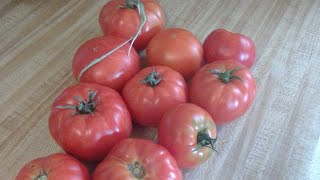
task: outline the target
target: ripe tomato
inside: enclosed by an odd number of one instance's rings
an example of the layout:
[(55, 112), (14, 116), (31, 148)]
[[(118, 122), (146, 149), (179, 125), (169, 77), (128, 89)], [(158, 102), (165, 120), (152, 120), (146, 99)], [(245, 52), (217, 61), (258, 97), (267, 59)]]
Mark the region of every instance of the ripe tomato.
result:
[(182, 175), (178, 166), (175, 160), (169, 152), (163, 147), (149, 140), (137, 139), (133, 139), (132, 138), (123, 140), (116, 145), (114, 147), (102, 163), (98, 165), (93, 175), (93, 180), (103, 180), (107, 179), (112, 180), (128, 180), (132, 179), (155, 180), (182, 180)]
[(141, 125), (148, 126), (158, 126), (159, 122), (166, 111), (174, 107), (178, 104), (186, 102), (187, 96), (187, 86), (185, 81), (183, 77), (177, 72), (168, 67), (162, 66), (157, 66), (153, 67), (148, 67), (143, 69), (130, 80), (127, 83), (123, 89), (122, 95), (130, 111), (134, 121)]
[(245, 113), (252, 103), (256, 94), (256, 82), (248, 68), (237, 62), (232, 60), (227, 61), (223, 60), (213, 62), (202, 67), (195, 75), (190, 82), (189, 97), (191, 102), (198, 105), (208, 111), (218, 125), (231, 121)]
[[(136, 51), (132, 48), (128, 57), (129, 44), (127, 44), (122, 47), (114, 52), (110, 55), (105, 58), (100, 62), (96, 64), (83, 73), (79, 81), (79, 82), (100, 84), (101, 85), (110, 87), (116, 90), (121, 90), (123, 86), (126, 82), (128, 80), (139, 71), (140, 67), (140, 62), (139, 57)], [(97, 37), (87, 41), (78, 49), (73, 59), (72, 67), (74, 76), (77, 80), (80, 73), (89, 63), (98, 58), (125, 42), (126, 41), (118, 37), (110, 36), (104, 37)]]
[(170, 67), (183, 75), (185, 79), (191, 78), (196, 71), (201, 67), (203, 60), (203, 49), (201, 44), (199, 40), (191, 32), (184, 29), (173, 28), (162, 31), (158, 34), (152, 39), (147, 47), (146, 54), (147, 59), (147, 63), (151, 66), (158, 65), (164, 65)]
[(86, 161), (99, 161), (103, 159), (111, 148), (120, 140), (128, 137), (131, 133), (132, 127), (131, 118), (124, 102), (119, 94), (110, 88), (94, 84), (81, 83), (70, 87), (63, 91), (54, 101), (49, 119), (49, 127), (51, 135), (56, 141), (66, 152)]
[[(141, 19), (138, 12), (137, 8), (133, 4), (135, 3), (134, 0), (111, 0), (104, 6), (100, 14), (99, 19), (100, 26), (102, 30), (105, 35), (112, 35), (124, 38), (125, 39), (129, 39), (134, 36), (137, 32), (140, 25)], [(139, 35), (134, 44), (135, 49), (139, 51), (144, 49), (153, 36), (159, 32), (163, 28), (165, 23), (164, 18), (164, 13), (162, 9), (156, 0), (140, 0), (144, 7), (146, 18), (146, 22), (143, 27)]]
[(219, 29), (210, 33), (204, 42), (203, 46), (205, 59), (208, 63), (219, 60), (228, 60), (232, 59), (240, 63), (249, 68), (252, 66), (256, 59), (256, 49), (254, 43), (250, 38), (238, 33), (233, 33), (224, 29)]
[(178, 163), (179, 167), (184, 168), (192, 168), (197, 166), (203, 163), (211, 156), (213, 148), (213, 144), (215, 143), (217, 134), (216, 130), (216, 126), (213, 120), (208, 112), (196, 105), (192, 104), (184, 103), (179, 105), (165, 113), (165, 114), (160, 122), (160, 125), (158, 131), (158, 136), (159, 144), (165, 147), (171, 153)]
[(78, 160), (66, 154), (58, 153), (46, 157), (42, 157), (31, 161), (23, 167), (16, 177), (16, 180), (42, 180), (46, 179), (51, 180), (69, 180), (73, 179), (82, 180), (89, 180), (90, 178), (89, 173), (85, 166), (81, 164)]

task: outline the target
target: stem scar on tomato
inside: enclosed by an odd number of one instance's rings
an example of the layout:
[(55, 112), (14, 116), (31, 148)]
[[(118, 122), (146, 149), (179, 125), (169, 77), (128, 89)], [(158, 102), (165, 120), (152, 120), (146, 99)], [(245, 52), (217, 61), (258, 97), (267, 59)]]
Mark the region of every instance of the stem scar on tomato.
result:
[(238, 76), (231, 75), (235, 72), (243, 68), (235, 68), (233, 69), (228, 71), (222, 72), (217, 71), (213, 69), (210, 69), (209, 72), (213, 74), (218, 75), (218, 78), (224, 83), (228, 83), (234, 79), (237, 79), (241, 81), (242, 82), (243, 80)]
[(94, 99), (96, 95), (96, 92), (90, 90), (89, 93), (89, 97), (87, 102), (80, 97), (79, 96), (75, 96), (74, 99), (75, 99), (80, 103), (76, 106), (70, 105), (60, 106), (56, 106), (56, 108), (61, 109), (73, 109), (76, 111), (71, 115), (74, 116), (80, 114), (92, 114), (94, 111), (96, 106), (96, 102), (94, 102)]
[(47, 180), (48, 179), (47, 176), (48, 175), (45, 171), (41, 169), (41, 170), (38, 176), (33, 179), (36, 180)]
[(139, 180), (144, 178), (146, 174), (145, 169), (140, 162), (136, 161), (133, 162), (129, 164), (128, 165), (127, 167), (129, 171), (135, 178), (139, 179)]
[(140, 81), (142, 83), (152, 87), (156, 86), (161, 82), (162, 78), (161, 74), (155, 70), (155, 67), (153, 67), (153, 69), (151, 73), (146, 76), (146, 78)]

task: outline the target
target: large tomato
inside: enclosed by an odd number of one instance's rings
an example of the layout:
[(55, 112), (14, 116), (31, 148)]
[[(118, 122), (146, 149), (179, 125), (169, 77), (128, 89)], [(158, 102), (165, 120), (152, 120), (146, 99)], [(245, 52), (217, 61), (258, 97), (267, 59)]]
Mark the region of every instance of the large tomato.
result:
[(182, 74), (186, 79), (190, 79), (195, 72), (200, 68), (203, 62), (203, 49), (201, 43), (193, 33), (187, 30), (183, 29), (175, 28), (167, 29), (159, 33), (152, 39), (147, 47), (146, 53), (147, 61), (148, 65), (152, 66), (157, 65), (164, 65), (170, 67), (175, 70)]
[(78, 160), (66, 154), (58, 153), (46, 157), (42, 157), (31, 161), (24, 166), (20, 171), (16, 177), (16, 180), (72, 180), (89, 180), (90, 178), (89, 173), (85, 166), (81, 164)]
[(165, 147), (171, 153), (178, 163), (179, 167), (184, 168), (192, 168), (197, 166), (205, 162), (211, 155), (214, 148), (214, 144), (216, 140), (217, 133), (216, 130), (216, 126), (213, 120), (208, 112), (198, 106), (193, 104), (186, 104), (181, 104), (170, 110), (165, 114), (160, 122), (160, 125), (158, 131), (158, 136), (159, 144)]
[(237, 62), (232, 60), (222, 60), (213, 62), (202, 67), (191, 80), (189, 91), (189, 97), (191, 102), (198, 105), (208, 111), (217, 124), (222, 124), (233, 120), (239, 117), (246, 112), (254, 100), (256, 93), (256, 82), (248, 68)]
[[(79, 80), (80, 82), (89, 83), (93, 83), (102, 85), (110, 87), (116, 90), (120, 90), (126, 82), (128, 80), (139, 71), (140, 67), (140, 62), (139, 57), (136, 51), (132, 48), (128, 57), (129, 44), (125, 44), (125, 45), (108, 56), (98, 63), (94, 65), (82, 74), (81, 78)], [(122, 39), (114, 36), (107, 36), (105, 37), (97, 37), (87, 41), (78, 49), (73, 59), (72, 67), (74, 76), (77, 80), (80, 73), (89, 63), (107, 53), (126, 41)]]
[(122, 94), (125, 101), (133, 117), (133, 120), (138, 123), (145, 126), (158, 126), (159, 122), (166, 111), (174, 107), (178, 104), (186, 102), (187, 96), (187, 86), (185, 81), (183, 77), (177, 72), (168, 67), (162, 66), (156, 66), (154, 67), (148, 67), (143, 69), (130, 80), (127, 83), (123, 89)]
[(111, 0), (104, 6), (100, 14), (99, 20), (100, 26), (102, 30), (105, 35), (113, 35), (121, 37), (125, 39), (129, 39), (134, 36), (137, 32), (141, 22), (141, 18), (139, 15), (138, 10), (136, 6), (136, 2), (142, 3), (144, 7), (146, 17), (146, 21), (144, 25), (141, 30), (141, 32), (134, 43), (135, 49), (139, 51), (144, 49), (153, 36), (159, 32), (163, 28), (165, 23), (164, 18), (164, 13), (162, 9), (156, 0)]
[(93, 180), (106, 180), (104, 179), (113, 180), (167, 180), (182, 180), (182, 175), (180, 170), (175, 160), (169, 152), (163, 147), (149, 140), (137, 139), (127, 139), (120, 142), (116, 145), (114, 147), (101, 164), (100, 163), (94, 172), (93, 176)]
[(244, 35), (237, 33), (233, 33), (227, 30), (223, 29), (217, 29), (209, 34), (203, 44), (204, 54), (205, 59), (208, 63), (219, 60), (228, 60), (232, 59), (240, 63), (249, 68), (252, 66), (256, 59), (256, 49), (253, 41), (248, 37)]
[(121, 97), (117, 92), (110, 88), (94, 84), (89, 84), (82, 83), (69, 87), (60, 94), (54, 101), (49, 119), (49, 127), (51, 135), (56, 141), (66, 152), (86, 161), (99, 161), (103, 159), (111, 148), (119, 141), (128, 137), (131, 133), (132, 127), (131, 118), (124, 102)]

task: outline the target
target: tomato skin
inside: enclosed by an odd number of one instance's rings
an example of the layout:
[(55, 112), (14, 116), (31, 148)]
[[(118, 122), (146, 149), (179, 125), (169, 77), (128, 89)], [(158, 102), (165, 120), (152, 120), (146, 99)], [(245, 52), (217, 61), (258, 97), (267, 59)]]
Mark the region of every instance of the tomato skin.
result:
[[(125, 0), (112, 0), (105, 4), (101, 12), (99, 18), (100, 27), (105, 35), (112, 35), (117, 36), (123, 38), (127, 40), (134, 36), (137, 32), (141, 21), (138, 12), (137, 8), (133, 9), (127, 8), (118, 8), (126, 5)], [(141, 32), (134, 43), (134, 48), (138, 51), (145, 49), (145, 48), (154, 35), (161, 31), (165, 24), (164, 13), (158, 2), (155, 0), (140, 0), (144, 6), (145, 11), (146, 15), (146, 22), (143, 27)]]
[(204, 52), (204, 56), (207, 63), (213, 62), (219, 60), (228, 60), (232, 59), (240, 63), (249, 68), (253, 65), (256, 59), (256, 48), (254, 42), (248, 37), (244, 35), (238, 33), (234, 33), (224, 29), (218, 29), (211, 32), (205, 40), (203, 46)]
[[(134, 75), (140, 70), (140, 62), (139, 57), (136, 51), (132, 48), (128, 58), (129, 43), (122, 47), (104, 59), (87, 70), (80, 78), (80, 82), (87, 83), (93, 83), (102, 85), (110, 87), (118, 91), (121, 90), (125, 83)], [(79, 47), (73, 59), (72, 68), (75, 79), (78, 79), (78, 76), (83, 69), (92, 61), (100, 57), (108, 52), (126, 41), (122, 39), (114, 36), (107, 36), (105, 37), (97, 37), (87, 41)]]
[[(222, 60), (213, 62), (202, 67), (195, 75), (192, 79), (189, 86), (189, 97), (191, 102), (205, 109), (210, 114), (217, 124), (223, 124), (231, 121), (239, 117), (244, 114), (254, 101), (256, 94), (256, 84), (255, 80), (250, 72), (248, 68), (237, 62), (232, 60), (224, 61), (226, 60)], [(243, 80), (233, 79), (229, 83), (225, 83), (220, 80), (217, 75), (211, 73), (209, 70), (213, 70), (219, 72), (224, 72), (235, 68), (242, 68), (232, 74), (239, 77)]]
[(90, 178), (89, 173), (85, 166), (80, 162), (76, 159), (66, 154), (61, 153), (57, 153), (49, 156), (35, 159), (26, 164), (20, 171), (16, 177), (16, 180), (28, 180), (35, 179), (42, 173), (46, 174), (48, 180), (89, 180)]
[(179, 105), (165, 113), (165, 114), (160, 122), (160, 125), (158, 131), (158, 138), (159, 144), (165, 147), (173, 156), (176, 160), (180, 168), (193, 168), (205, 162), (211, 155), (213, 150), (207, 147), (203, 147), (203, 146), (198, 149), (197, 137), (199, 132), (204, 132), (209, 135), (212, 139), (216, 139), (217, 133), (215, 124), (209, 113), (200, 107), (196, 105), (188, 103), (180, 104)]
[(116, 145), (114, 147), (104, 160), (103, 162), (99, 164), (93, 174), (93, 180), (103, 180), (107, 178), (110, 180), (131, 180), (136, 179), (134, 175), (128, 169), (129, 166), (135, 162), (137, 162), (143, 167), (144, 171), (144, 176), (139, 179), (150, 180), (182, 180), (182, 175), (180, 170), (175, 160), (167, 150), (163, 147), (149, 140), (137, 139), (130, 138), (121, 141)]
[(203, 62), (203, 49), (201, 43), (193, 33), (187, 30), (183, 29), (175, 28), (170, 28), (172, 29), (167, 29), (159, 33), (152, 39), (147, 47), (146, 54), (148, 66), (162, 65), (170, 67), (175, 70), (182, 74), (186, 80), (190, 79), (193, 75), (201, 66)]
[[(155, 66), (153, 67), (147, 67), (143, 69), (130, 80), (127, 83), (123, 89), (122, 95), (130, 111), (134, 121), (139, 124), (145, 126), (158, 126), (159, 123), (164, 113), (171, 108), (175, 107), (178, 104), (183, 103), (187, 101), (187, 86), (185, 81), (183, 77), (177, 72), (168, 67), (164, 66)], [(143, 83), (141, 81), (145, 79), (148, 74), (152, 73), (153, 69), (161, 75), (162, 79), (159, 84), (153, 87)]]
[[(95, 84), (81, 83), (67, 88), (57, 97), (52, 105), (49, 121), (49, 129), (52, 136), (57, 143), (68, 153), (80, 159), (90, 162), (100, 161), (105, 157), (108, 152), (117, 142), (130, 136), (132, 128), (131, 118), (126, 106), (120, 95), (115, 91), (113, 89)], [(73, 109), (60, 109), (59, 106), (71, 105), (76, 106), (80, 104), (74, 97), (79, 97), (87, 101), (91, 90), (97, 93), (94, 100), (96, 104), (92, 114), (81, 114), (73, 115), (77, 111)]]

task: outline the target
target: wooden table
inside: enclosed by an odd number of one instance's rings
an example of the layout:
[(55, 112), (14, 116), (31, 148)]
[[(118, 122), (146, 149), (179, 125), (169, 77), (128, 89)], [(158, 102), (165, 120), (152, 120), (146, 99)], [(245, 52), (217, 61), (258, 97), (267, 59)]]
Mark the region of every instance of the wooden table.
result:
[[(241, 118), (234, 122), (219, 128), (219, 140), (216, 145), (219, 154), (215, 154), (207, 163), (193, 170), (184, 170), (184, 177), (189, 180), (230, 179), (320, 179), (320, 10), (320, 0), (160, 0), (166, 14), (168, 27), (179, 27), (188, 29), (195, 33), (201, 41), (215, 28), (226, 28), (236, 32), (240, 32), (252, 38), (257, 46), (257, 63), (250, 69), (257, 81), (257, 96), (251, 109)], [(101, 7), (108, 0), (1, 0), (0, 7), (0, 170), (0, 179), (9, 180), (13, 178), (24, 164), (35, 158), (62, 151), (55, 143), (50, 136), (47, 123), (50, 106), (55, 97), (66, 87), (77, 82), (73, 78), (71, 70), (71, 61), (76, 49), (86, 40), (101, 35), (97, 19)], [(155, 138), (155, 129), (136, 128), (135, 135), (144, 134), (145, 138)]]

